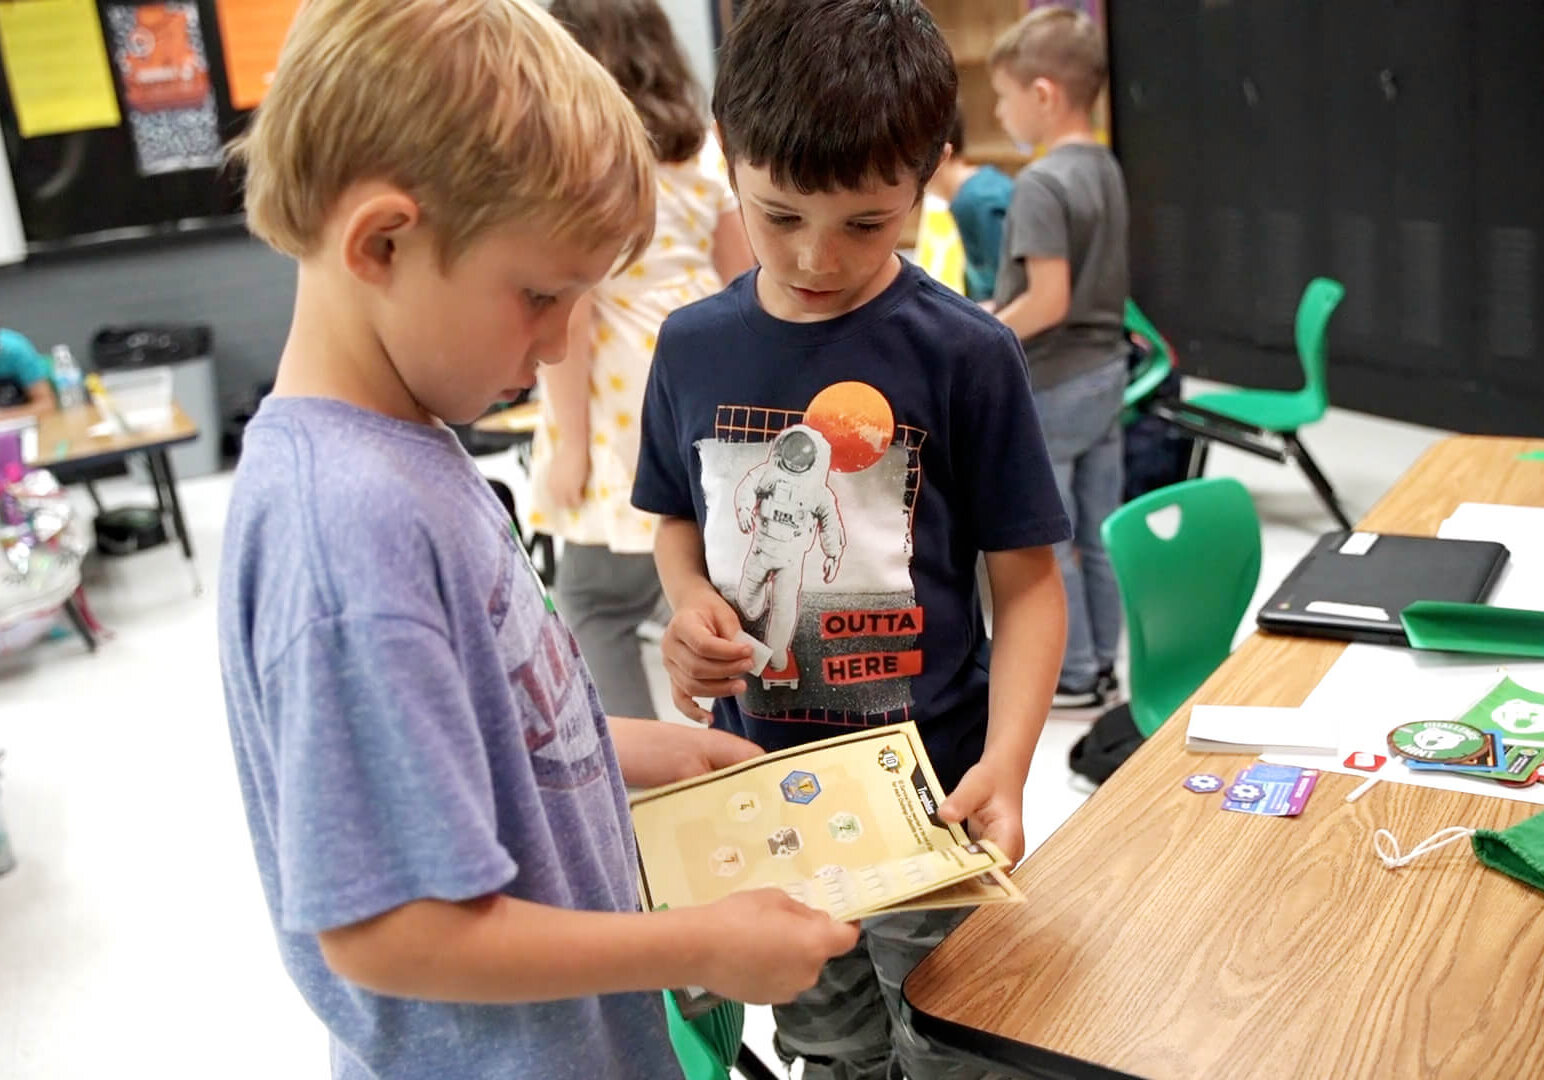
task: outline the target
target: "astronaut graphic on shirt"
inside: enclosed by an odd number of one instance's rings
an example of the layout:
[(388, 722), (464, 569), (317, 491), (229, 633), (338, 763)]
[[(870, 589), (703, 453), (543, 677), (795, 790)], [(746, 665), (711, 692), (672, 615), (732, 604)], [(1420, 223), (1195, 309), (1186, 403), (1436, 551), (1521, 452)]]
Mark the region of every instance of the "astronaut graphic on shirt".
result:
[(846, 542), (836, 498), (827, 482), (831, 466), (831, 445), (821, 433), (800, 423), (781, 431), (772, 443), (765, 463), (748, 474), (735, 493), (736, 521), (741, 532), (753, 535), (738, 590), (738, 606), (743, 617), (754, 622), (766, 618), (765, 642), (773, 654), (762, 676), (764, 686), (797, 685), (798, 672), (789, 651), (796, 624), (806, 556), (818, 540), (823, 554), (822, 577), (826, 585), (835, 582)]
[(899, 425), (886, 398), (872, 385), (853, 381), (830, 384), (796, 409), (721, 403), (715, 437), (698, 441), (705, 505), (704, 546), (710, 580), (737, 611), (744, 631), (764, 644), (771, 655), (742, 697), (741, 708), (764, 718), (826, 718), (835, 723), (867, 723), (869, 718), (902, 715), (912, 702), (911, 681), (923, 669), (918, 643), (923, 619), (911, 573), (911, 506), (918, 470), (916, 451), (923, 434)]

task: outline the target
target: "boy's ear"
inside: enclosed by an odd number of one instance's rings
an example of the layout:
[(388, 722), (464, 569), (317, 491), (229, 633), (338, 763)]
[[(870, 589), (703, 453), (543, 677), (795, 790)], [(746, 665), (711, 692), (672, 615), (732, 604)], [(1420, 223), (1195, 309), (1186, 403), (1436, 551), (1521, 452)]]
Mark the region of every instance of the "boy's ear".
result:
[(1052, 106), (1059, 96), (1059, 87), (1051, 79), (1044, 77), (1039, 77), (1032, 82), (1031, 89), (1035, 96), (1036, 101), (1042, 108)]
[(352, 274), (372, 284), (384, 282), (389, 276), (403, 239), (421, 224), (421, 211), (416, 201), (399, 189), (387, 188), (370, 194), (355, 205), (344, 223), (342, 238), (344, 264)]

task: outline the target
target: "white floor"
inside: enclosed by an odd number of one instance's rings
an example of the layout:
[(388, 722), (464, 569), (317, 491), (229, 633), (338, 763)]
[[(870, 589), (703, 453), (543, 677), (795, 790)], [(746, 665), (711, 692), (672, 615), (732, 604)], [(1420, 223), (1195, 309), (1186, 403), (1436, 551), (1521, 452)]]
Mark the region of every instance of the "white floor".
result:
[[(0, 747), (6, 751), (0, 797), (19, 865), (0, 880), (0, 1075), (10, 1080), (80, 1080), (147, 1071), (161, 1077), (322, 1078), (327, 1070), (324, 1034), (280, 969), (260, 895), (232, 769), (216, 657), (213, 584), (229, 476), (189, 480), (183, 490), (207, 591), (196, 596), (187, 566), (168, 548), (96, 567), (89, 591), (98, 615), (115, 633), (96, 656), (88, 656), (77, 638), (65, 637), (0, 662)], [(1336, 411), (1308, 435), (1308, 443), (1356, 518), (1442, 433)], [(1274, 587), (1318, 533), (1334, 527), (1296, 471), (1220, 448), (1212, 453), (1210, 474), (1240, 477), (1255, 495), (1266, 529), (1262, 592)], [(1031, 849), (1046, 839), (1085, 798), (1070, 786), (1066, 752), (1091, 721), (1090, 714), (1055, 714), (1049, 721), (1026, 788), (1025, 819)], [(746, 1040), (771, 1064), (769, 1012), (753, 1009)], [(488, 471), (503, 474), (511, 462), (484, 458)], [(149, 497), (120, 487), (116, 498)]]

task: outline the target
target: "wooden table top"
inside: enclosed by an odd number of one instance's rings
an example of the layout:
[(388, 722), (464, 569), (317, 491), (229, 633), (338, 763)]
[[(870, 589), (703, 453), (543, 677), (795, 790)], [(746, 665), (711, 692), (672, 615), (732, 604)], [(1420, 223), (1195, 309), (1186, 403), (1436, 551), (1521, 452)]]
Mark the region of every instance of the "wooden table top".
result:
[(38, 458), (32, 464), (41, 467), (102, 461), (123, 457), (129, 454), (190, 441), (198, 437), (199, 428), (175, 402), (168, 420), (162, 424), (140, 427), (131, 432), (114, 435), (94, 435), (89, 432), (103, 421), (95, 406), (89, 404), (44, 414), (38, 420)]
[[(1191, 755), (1182, 746), (1191, 703), (1300, 706), (1345, 648), (1339, 643), (1256, 634), (1014, 875), (1030, 903), (981, 909), (919, 967), (904, 988), (920, 1029), (944, 1042), (1016, 1064), (1030, 1075), (1253, 1078), (1450, 1077), (1470, 1080), (1544, 1074), (1544, 895), (1481, 865), (1464, 845), (1393, 872), (1381, 865), (1370, 847), (1375, 829), (1389, 828), (1406, 848), (1447, 825), (1504, 828), (1540, 811), (1532, 804), (1384, 782), (1352, 805), (1343, 800), (1359, 779), (1326, 772), (1302, 817), (1270, 819), (1219, 811), (1216, 797), (1194, 796), (1180, 785), (1194, 771), (1233, 776), (1254, 755)], [(1464, 501), (1544, 505), (1544, 462), (1518, 456), (1544, 448), (1542, 441), (1459, 437), (1434, 446), (1367, 515), (1366, 530), (1430, 535)]]

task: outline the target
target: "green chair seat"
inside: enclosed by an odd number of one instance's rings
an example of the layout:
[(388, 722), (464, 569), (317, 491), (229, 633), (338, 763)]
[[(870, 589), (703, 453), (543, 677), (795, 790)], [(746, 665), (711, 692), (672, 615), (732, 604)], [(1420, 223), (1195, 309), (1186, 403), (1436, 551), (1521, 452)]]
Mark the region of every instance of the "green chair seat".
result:
[[(1230, 654), (1234, 635), (1258, 584), (1261, 559), (1260, 523), (1252, 501), (1244, 487), (1232, 478), (1209, 478), (1174, 484), (1128, 502), (1105, 521), (1101, 531), (1117, 580), (1129, 634), (1131, 711), (1134, 723), (1144, 738), (1154, 733)], [(1162, 527), (1164, 517), (1177, 518), (1172, 533)]]
[(1250, 425), (1281, 434), (1288, 434), (1320, 420), (1328, 409), (1327, 368), (1327, 333), (1329, 322), (1345, 294), (1344, 287), (1335, 280), (1321, 277), (1311, 281), (1305, 289), (1297, 310), (1294, 328), (1295, 344), (1304, 376), (1304, 386), (1298, 391), (1237, 390), (1204, 395), (1190, 400), (1193, 404)]
[(1191, 404), (1245, 424), (1273, 432), (1290, 432), (1313, 423), (1322, 418), (1324, 408), (1300, 392), (1253, 390), (1240, 390), (1203, 394), (1187, 400)]
[[(1301, 441), (1299, 430), (1322, 419), (1329, 407), (1327, 383), (1327, 333), (1329, 322), (1345, 294), (1344, 286), (1330, 278), (1316, 278), (1307, 285), (1297, 309), (1294, 334), (1296, 347), (1304, 375), (1304, 386), (1298, 391), (1241, 390), (1202, 395), (1187, 401), (1191, 404), (1281, 437), (1286, 460), (1296, 462), (1340, 527), (1348, 531), (1353, 527), (1330, 483)], [(1196, 478), (1205, 471), (1208, 444), (1201, 442), (1192, 460), (1191, 475)]]

